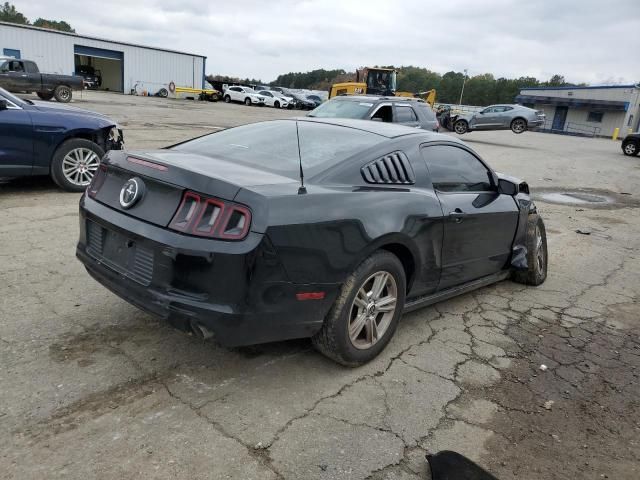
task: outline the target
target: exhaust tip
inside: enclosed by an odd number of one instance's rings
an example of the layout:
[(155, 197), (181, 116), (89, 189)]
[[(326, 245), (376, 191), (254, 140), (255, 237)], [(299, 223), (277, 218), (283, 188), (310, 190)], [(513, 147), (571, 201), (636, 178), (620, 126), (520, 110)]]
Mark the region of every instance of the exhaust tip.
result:
[(193, 320), (191, 323), (191, 328), (195, 336), (204, 340), (210, 339), (214, 337), (214, 332), (202, 324)]

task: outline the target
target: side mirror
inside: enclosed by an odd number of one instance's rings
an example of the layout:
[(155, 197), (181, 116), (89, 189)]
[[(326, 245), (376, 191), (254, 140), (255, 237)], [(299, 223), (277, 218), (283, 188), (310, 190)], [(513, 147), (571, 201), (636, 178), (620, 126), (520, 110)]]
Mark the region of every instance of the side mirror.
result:
[(513, 196), (518, 193), (518, 185), (508, 180), (504, 179), (499, 179), (498, 184), (498, 193)]
[(6, 110), (8, 109), (8, 105), (7, 101), (2, 99), (1, 101), (0, 99), (0, 111)]

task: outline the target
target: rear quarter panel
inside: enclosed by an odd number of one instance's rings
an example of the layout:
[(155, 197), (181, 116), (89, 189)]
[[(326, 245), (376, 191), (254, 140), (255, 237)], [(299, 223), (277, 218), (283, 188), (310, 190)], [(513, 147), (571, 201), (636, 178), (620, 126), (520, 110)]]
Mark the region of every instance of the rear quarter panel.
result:
[[(410, 252), (415, 270), (409, 294), (418, 295), (435, 290), (439, 279), (443, 224), (442, 208), (428, 181), (424, 161), (416, 159), (417, 147), (410, 150), (403, 149), (411, 159), (416, 177), (416, 185), (398, 186), (367, 185), (360, 175), (360, 167), (367, 162), (362, 158), (355, 161), (356, 168), (345, 167), (353, 176), (351, 185), (325, 185), (307, 185), (307, 194), (282, 195), (268, 198), (268, 226), (266, 232), (272, 242), (291, 280), (297, 283), (342, 283), (357, 267), (360, 263), (378, 249), (392, 244), (401, 245)], [(334, 176), (345, 176), (339, 172)], [(384, 155), (398, 149), (391, 149)]]

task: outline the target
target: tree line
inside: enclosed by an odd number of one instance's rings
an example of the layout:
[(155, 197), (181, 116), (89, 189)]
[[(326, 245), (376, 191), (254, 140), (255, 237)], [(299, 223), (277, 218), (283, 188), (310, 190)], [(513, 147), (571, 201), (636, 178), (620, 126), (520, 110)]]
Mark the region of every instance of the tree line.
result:
[(42, 18), (37, 18), (32, 24), (28, 18), (16, 9), (14, 5), (7, 2), (0, 4), (0, 21), (23, 25), (27, 25), (73, 33), (75, 33), (75, 29), (72, 28), (70, 24), (64, 21), (49, 20)]
[[(398, 67), (397, 90), (418, 93), (434, 89), (437, 93), (437, 101), (443, 103), (459, 103), (464, 80), (464, 92), (462, 100), (464, 104), (484, 106), (499, 103), (512, 103), (523, 87), (568, 86), (579, 86), (566, 81), (562, 75), (553, 75), (548, 81), (542, 81), (533, 77), (524, 76), (517, 78), (496, 78), (489, 73), (466, 77), (464, 73), (451, 71), (441, 74), (424, 68), (412, 66)], [(348, 73), (343, 70), (330, 70), (319, 69), (308, 72), (293, 72), (280, 75), (270, 84), (291, 88), (299, 88), (328, 90), (333, 83), (348, 81), (355, 81), (355, 73)], [(384, 68), (394, 68), (392, 65)]]

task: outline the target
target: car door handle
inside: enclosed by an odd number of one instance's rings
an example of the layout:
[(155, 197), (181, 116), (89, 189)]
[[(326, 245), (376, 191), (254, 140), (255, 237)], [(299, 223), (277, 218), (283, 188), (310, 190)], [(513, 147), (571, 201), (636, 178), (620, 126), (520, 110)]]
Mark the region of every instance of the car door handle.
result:
[(457, 208), (455, 210), (449, 213), (449, 217), (456, 223), (460, 223), (466, 215), (461, 209)]

